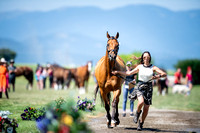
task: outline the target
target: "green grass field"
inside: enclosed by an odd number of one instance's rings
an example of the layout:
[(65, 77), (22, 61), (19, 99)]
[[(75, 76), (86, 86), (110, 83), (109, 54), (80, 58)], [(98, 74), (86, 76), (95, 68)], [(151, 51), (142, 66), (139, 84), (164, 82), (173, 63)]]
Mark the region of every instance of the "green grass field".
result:
[[(12, 114), (8, 116), (11, 118), (16, 118), (18, 122), (19, 126), (19, 128), (17, 128), (17, 132), (24, 133), (35, 133), (39, 132), (36, 127), (36, 123), (33, 121), (23, 121), (20, 116), (22, 114), (26, 106), (34, 107), (36, 108), (43, 107), (50, 102), (60, 97), (61, 97), (67, 100), (67, 99), (72, 98), (76, 101), (77, 101), (79, 95), (82, 99), (83, 98), (87, 97), (89, 99), (93, 99), (94, 97), (94, 93), (95, 85), (94, 81), (91, 76), (89, 82), (88, 93), (80, 96), (78, 92), (78, 90), (75, 86), (73, 82), (68, 90), (60, 90), (56, 91), (51, 89), (49, 89), (49, 83), (47, 78), (47, 88), (44, 90), (38, 90), (36, 86), (36, 81), (34, 81), (34, 85), (32, 90), (26, 90), (26, 86), (27, 82), (24, 77), (18, 77), (16, 80), (16, 91), (14, 92), (9, 92), (9, 95), (10, 99), (6, 99), (5, 95), (3, 93), (3, 97), (4, 98), (0, 99), (0, 110), (7, 111), (7, 110), (11, 112)], [(172, 94), (171, 92), (171, 88), (169, 88), (169, 94), (165, 96), (158, 96), (157, 93), (157, 87), (154, 87), (153, 102), (153, 106), (152, 104), (151, 108), (164, 109), (186, 110), (191, 111), (200, 111), (200, 102), (199, 104), (200, 96), (200, 86), (199, 85), (195, 86), (194, 86), (190, 96), (186, 96), (179, 94)], [(100, 102), (99, 93), (98, 96), (96, 103), (96, 111), (92, 112), (93, 113), (87, 112), (88, 113), (82, 112), (82, 115), (87, 117), (84, 117), (84, 120), (88, 120), (88, 116), (95, 116), (101, 113), (105, 113), (104, 107), (102, 107)], [(119, 108), (122, 108), (122, 96), (121, 94), (120, 99)], [(127, 107), (128, 109), (129, 107), (129, 102), (128, 100)], [(135, 107), (133, 108), (136, 108), (137, 101), (135, 103)], [(33, 69), (36, 66), (32, 66)]]

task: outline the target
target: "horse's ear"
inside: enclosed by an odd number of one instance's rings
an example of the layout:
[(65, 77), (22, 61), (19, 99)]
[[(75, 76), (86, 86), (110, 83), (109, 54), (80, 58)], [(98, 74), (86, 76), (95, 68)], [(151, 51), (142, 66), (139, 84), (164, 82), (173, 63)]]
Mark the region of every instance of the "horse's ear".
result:
[(107, 30), (107, 37), (109, 40), (110, 36), (108, 32)]
[(117, 34), (116, 33), (115, 39), (118, 39), (119, 35), (118, 31)]

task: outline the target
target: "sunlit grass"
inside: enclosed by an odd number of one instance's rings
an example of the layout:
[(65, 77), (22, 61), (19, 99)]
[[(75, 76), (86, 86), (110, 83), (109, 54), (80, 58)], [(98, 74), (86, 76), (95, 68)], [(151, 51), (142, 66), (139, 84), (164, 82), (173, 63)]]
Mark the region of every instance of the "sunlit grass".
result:
[[(83, 95), (79, 95), (78, 89), (75, 86), (73, 82), (68, 90), (60, 90), (56, 91), (52, 89), (49, 89), (49, 83), (47, 80), (47, 88), (43, 90), (38, 90), (36, 86), (36, 81), (34, 81), (33, 89), (31, 90), (26, 90), (26, 86), (27, 82), (25, 78), (23, 77), (18, 77), (16, 80), (16, 90), (14, 93), (13, 91), (9, 92), (9, 95), (10, 99), (6, 99), (5, 95), (3, 93), (3, 97), (4, 98), (0, 99), (0, 110), (9, 111), (12, 113), (9, 117), (12, 118), (16, 118), (18, 122), (19, 126), (19, 128), (17, 128), (17, 132), (24, 132), (22, 133), (29, 132), (39, 132), (36, 127), (36, 123), (33, 121), (26, 121), (22, 120), (20, 116), (23, 112), (26, 106), (27, 107), (28, 106), (37, 108), (44, 107), (49, 103), (52, 101), (61, 97), (67, 100), (67, 99), (71, 98), (75, 100), (76, 101), (78, 100), (78, 96), (80, 96), (82, 99), (86, 97), (89, 99), (93, 99), (94, 97), (94, 91), (95, 87), (94, 83), (91, 78), (89, 82), (88, 91), (89, 93)], [(89, 113), (82, 112), (83, 116), (86, 115), (98, 115), (98, 113), (103, 112), (104, 112), (104, 108), (101, 107), (100, 100), (101, 99), (97, 98), (96, 105), (96, 111)], [(84, 117), (83, 119), (85, 120), (89, 119)]]

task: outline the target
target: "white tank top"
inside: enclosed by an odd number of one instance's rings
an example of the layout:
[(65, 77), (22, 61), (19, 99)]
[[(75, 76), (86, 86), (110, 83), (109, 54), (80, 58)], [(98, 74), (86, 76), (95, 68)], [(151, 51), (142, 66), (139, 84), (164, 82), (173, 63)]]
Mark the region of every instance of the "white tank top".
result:
[(138, 80), (145, 82), (149, 81), (152, 77), (153, 75), (153, 65), (151, 65), (147, 67), (142, 64), (140, 64), (139, 67), (139, 72), (138, 76), (139, 74)]

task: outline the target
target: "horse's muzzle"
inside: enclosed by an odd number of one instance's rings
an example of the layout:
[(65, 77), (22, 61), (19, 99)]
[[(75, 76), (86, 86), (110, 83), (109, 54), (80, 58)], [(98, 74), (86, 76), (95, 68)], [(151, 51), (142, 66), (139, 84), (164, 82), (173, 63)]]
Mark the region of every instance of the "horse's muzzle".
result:
[(113, 54), (110, 54), (109, 57), (110, 62), (111, 61), (115, 60), (117, 56)]

